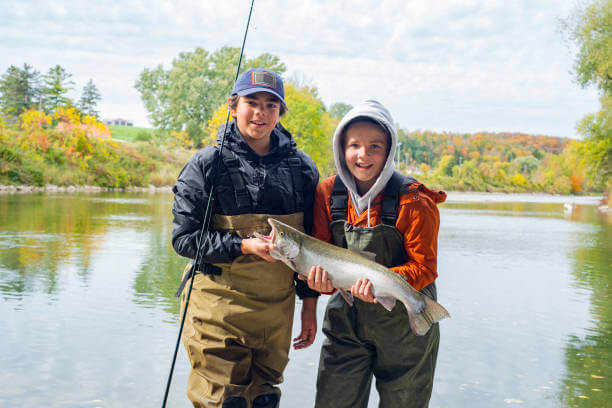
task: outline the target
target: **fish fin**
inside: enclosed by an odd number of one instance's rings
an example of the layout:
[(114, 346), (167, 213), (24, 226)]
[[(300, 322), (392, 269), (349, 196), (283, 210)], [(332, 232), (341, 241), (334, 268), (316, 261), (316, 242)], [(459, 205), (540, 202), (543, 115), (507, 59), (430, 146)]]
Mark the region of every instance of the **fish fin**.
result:
[(427, 332), (433, 324), (439, 321), (450, 316), (447, 310), (441, 305), (427, 296), (424, 296), (424, 305), (420, 312), (412, 312), (408, 310), (410, 324), (411, 330), (417, 335), (421, 336), (427, 333)]
[(396, 298), (389, 296), (381, 296), (379, 297), (375, 297), (378, 303), (380, 303), (383, 307), (389, 311), (392, 311), (395, 306), (396, 302)]
[(353, 306), (354, 301), (353, 300), (353, 295), (349, 292), (346, 291), (342, 289), (338, 289), (338, 290), (346, 302), (351, 306)]

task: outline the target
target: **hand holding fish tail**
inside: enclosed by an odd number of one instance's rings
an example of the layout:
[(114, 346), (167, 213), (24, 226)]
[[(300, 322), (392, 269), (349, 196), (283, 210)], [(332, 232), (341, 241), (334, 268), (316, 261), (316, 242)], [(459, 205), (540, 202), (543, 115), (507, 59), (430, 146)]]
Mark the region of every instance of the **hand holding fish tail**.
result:
[(307, 278), (300, 275), (299, 274), (299, 278), (303, 280), (307, 280), (308, 284), (310, 288), (317, 291), (321, 293), (329, 293), (333, 292), (334, 288), (331, 282), (328, 278), (328, 272), (318, 265), (316, 265), (311, 267)]
[(252, 254), (256, 255), (260, 257), (268, 262), (276, 262), (277, 260), (270, 255), (270, 251), (274, 249), (274, 245), (259, 238), (244, 238), (241, 243), (241, 250), (243, 254)]
[(372, 291), (372, 283), (366, 278), (360, 279), (351, 287), (351, 294), (356, 297), (363, 301), (373, 303), (378, 303)]

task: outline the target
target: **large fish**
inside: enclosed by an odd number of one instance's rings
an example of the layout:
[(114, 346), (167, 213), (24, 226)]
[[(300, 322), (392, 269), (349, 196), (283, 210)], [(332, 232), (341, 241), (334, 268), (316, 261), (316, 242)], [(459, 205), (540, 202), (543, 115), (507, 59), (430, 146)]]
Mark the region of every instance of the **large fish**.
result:
[(358, 279), (367, 278), (372, 284), (372, 292), (379, 303), (388, 310), (392, 310), (397, 300), (404, 304), (409, 316), (410, 326), (413, 332), (419, 335), (425, 335), (433, 323), (450, 316), (445, 308), (427, 296), (417, 291), (398, 274), (385, 267), (350, 250), (330, 244), (307, 235), (273, 218), (267, 219), (272, 227), (270, 236), (256, 235), (274, 245), (274, 249), (269, 252), (272, 257), (283, 262), (300, 275), (307, 276), (313, 265), (319, 265), (328, 272), (328, 277), (334, 287), (338, 288), (345, 300), (352, 306), (353, 298), (349, 290)]

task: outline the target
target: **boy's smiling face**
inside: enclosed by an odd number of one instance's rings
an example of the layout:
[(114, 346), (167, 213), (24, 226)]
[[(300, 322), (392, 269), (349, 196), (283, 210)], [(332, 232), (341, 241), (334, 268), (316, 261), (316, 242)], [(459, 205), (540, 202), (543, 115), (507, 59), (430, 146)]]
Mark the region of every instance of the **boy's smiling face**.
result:
[(269, 144), (269, 136), (276, 125), (279, 121), (280, 115), (280, 108), (281, 102), (277, 97), (267, 92), (258, 92), (247, 96), (241, 96), (236, 107), (230, 109), (230, 113), (236, 120), (238, 128), (247, 143), (258, 145), (267, 141)]
[(365, 121), (360, 121), (350, 125), (345, 131), (344, 151), (346, 164), (348, 169), (355, 178), (358, 190), (361, 195), (365, 194), (374, 183), (381, 172), (387, 160), (387, 156), (389, 149), (389, 143), (387, 134), (381, 127), (373, 123)]

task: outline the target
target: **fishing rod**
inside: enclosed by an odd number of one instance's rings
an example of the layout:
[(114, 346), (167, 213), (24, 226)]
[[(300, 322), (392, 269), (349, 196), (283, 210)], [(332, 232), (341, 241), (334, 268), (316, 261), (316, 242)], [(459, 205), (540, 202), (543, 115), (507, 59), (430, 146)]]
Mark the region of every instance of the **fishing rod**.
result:
[[(167, 400), (171, 383), (181, 338), (192, 290), (194, 278), (197, 266), (201, 260), (202, 244), (205, 235), (209, 229), (212, 210), (212, 204), (214, 200), (214, 192), (216, 176), (218, 171), (228, 130), (228, 125), (230, 113), (228, 108), (224, 131), (220, 142), (218, 155), (216, 156), (211, 175), (211, 184), (205, 209), (202, 227), (200, 231), (196, 255), (193, 263), (188, 273), (189, 279), (189, 285), (179, 329), (174, 351), (169, 375), (167, 380), (166, 387), (162, 404), (162, 408), (166, 407)], [(235, 84), (239, 74), (244, 50), (253, 8), (254, 0), (251, 0), (251, 4), (240, 52), (239, 59), (234, 80)]]

